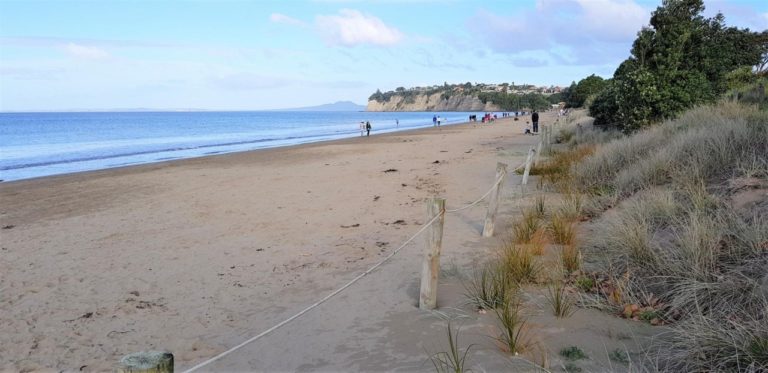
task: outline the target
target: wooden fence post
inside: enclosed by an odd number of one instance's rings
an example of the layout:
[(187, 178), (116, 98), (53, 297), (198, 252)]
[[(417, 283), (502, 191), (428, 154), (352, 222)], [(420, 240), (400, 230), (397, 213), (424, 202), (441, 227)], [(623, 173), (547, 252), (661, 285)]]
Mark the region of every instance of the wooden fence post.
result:
[(445, 199), (434, 197), (426, 200), (427, 210), (427, 221), (432, 221), (436, 216), (440, 216), (432, 222), (429, 228), (426, 232), (426, 240), (425, 253), (423, 261), (421, 279), (419, 307), (424, 310), (428, 310), (436, 308), (437, 302), (437, 295), (438, 277), (440, 269), (439, 260), (442, 242), (444, 219), (445, 203)]
[(552, 132), (550, 127), (547, 127), (546, 130), (546, 145), (545, 147), (547, 154), (551, 154), (551, 136)]
[(504, 183), (507, 172), (507, 165), (498, 161), (496, 172), (496, 180), (500, 180), (499, 181), (491, 195), (485, 220), (482, 235), (484, 237), (489, 237), (493, 236), (496, 216), (501, 195), (501, 190)]
[(143, 352), (134, 353), (124, 356), (119, 362), (117, 369), (118, 373), (174, 373), (174, 358), (172, 353), (164, 351), (141, 351)]
[(539, 162), (540, 154), (542, 150), (542, 146), (545, 140), (546, 136), (546, 128), (545, 126), (541, 129), (543, 130), (541, 134), (540, 140), (537, 146), (533, 163), (534, 166), (538, 164)]
[(529, 151), (522, 180), (521, 185), (526, 185), (530, 171), (533, 157), (535, 150), (536, 149), (532, 148)]

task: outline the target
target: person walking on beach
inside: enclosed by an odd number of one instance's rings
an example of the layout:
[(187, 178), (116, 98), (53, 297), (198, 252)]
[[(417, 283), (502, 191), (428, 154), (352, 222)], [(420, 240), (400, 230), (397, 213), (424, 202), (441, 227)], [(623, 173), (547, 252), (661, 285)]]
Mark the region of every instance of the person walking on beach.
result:
[(534, 110), (531, 117), (533, 128), (533, 133), (538, 133), (539, 114), (538, 113), (536, 110)]
[(433, 115), (433, 120), (432, 118), (433, 123), (433, 127), (436, 126), (437, 126), (437, 116), (435, 115)]
[(361, 136), (361, 137), (364, 136), (364, 133), (366, 129), (365, 126), (365, 124), (362, 120), (359, 124), (359, 128)]
[(399, 119), (396, 119), (396, 128), (399, 128)]
[(442, 118), (438, 116), (437, 119), (437, 126), (440, 126), (441, 122), (441, 120)]
[(365, 126), (365, 128), (367, 132), (367, 136), (370, 136), (371, 125), (369, 121), (366, 121)]

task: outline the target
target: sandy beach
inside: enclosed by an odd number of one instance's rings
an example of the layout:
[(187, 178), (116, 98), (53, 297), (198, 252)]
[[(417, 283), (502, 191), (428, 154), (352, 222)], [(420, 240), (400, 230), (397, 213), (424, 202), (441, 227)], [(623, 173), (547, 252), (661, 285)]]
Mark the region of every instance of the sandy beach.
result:
[[(0, 184), (0, 237), (0, 368), (10, 371), (110, 371), (123, 354), (159, 348), (175, 353), (177, 371), (191, 367), (271, 327), (331, 292), (395, 250), (425, 222), (425, 197), (446, 197), (448, 208), (460, 207), (482, 196), (494, 181), (497, 161), (516, 167), (539, 137), (523, 135), (524, 120), (501, 119), (491, 124), (466, 124), (296, 146), (13, 182)], [(286, 326), (202, 369), (206, 371), (351, 371), (432, 370), (427, 351), (436, 352), (444, 343), (445, 321), (417, 308), (423, 238), (418, 238), (386, 264), (328, 302)], [(483, 204), (446, 217), (438, 306), (443, 310), (461, 307), (465, 300), (457, 272), (468, 271), (497, 245), (503, 234), (488, 239), (480, 236), (487, 206)], [(516, 212), (514, 193), (519, 193), (519, 175), (508, 175), (497, 230), (503, 233), (506, 219)], [(480, 349), (484, 370), (507, 369), (510, 361), (491, 349)], [(478, 330), (465, 338), (493, 346)], [(483, 314), (467, 323), (467, 328), (481, 327)]]

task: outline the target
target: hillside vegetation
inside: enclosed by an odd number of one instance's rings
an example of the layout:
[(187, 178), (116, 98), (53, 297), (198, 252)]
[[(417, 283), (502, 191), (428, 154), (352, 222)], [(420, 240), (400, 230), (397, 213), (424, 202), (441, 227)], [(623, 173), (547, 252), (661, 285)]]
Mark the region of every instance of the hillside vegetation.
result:
[(370, 96), (367, 111), (504, 111), (543, 110), (549, 108), (551, 104), (558, 104), (562, 98), (559, 87), (536, 87), (531, 85), (497, 84), (473, 84), (468, 82), (464, 84), (447, 84), (428, 87), (414, 87), (410, 88), (398, 87), (395, 91), (382, 92), (378, 90)]

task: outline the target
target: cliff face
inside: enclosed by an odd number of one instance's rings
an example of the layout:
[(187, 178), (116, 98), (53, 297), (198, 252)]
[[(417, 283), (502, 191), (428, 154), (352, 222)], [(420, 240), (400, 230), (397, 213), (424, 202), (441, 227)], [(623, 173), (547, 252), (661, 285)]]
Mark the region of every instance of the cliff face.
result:
[(389, 101), (379, 102), (375, 100), (368, 101), (366, 111), (374, 111), (378, 112), (385, 111), (476, 111), (480, 112), (491, 111), (500, 111), (499, 107), (491, 102), (484, 104), (475, 96), (459, 95), (454, 95), (447, 99), (441, 99), (441, 93), (436, 93), (431, 95), (421, 94), (414, 96), (413, 102), (405, 102), (404, 96), (396, 95), (392, 96)]

